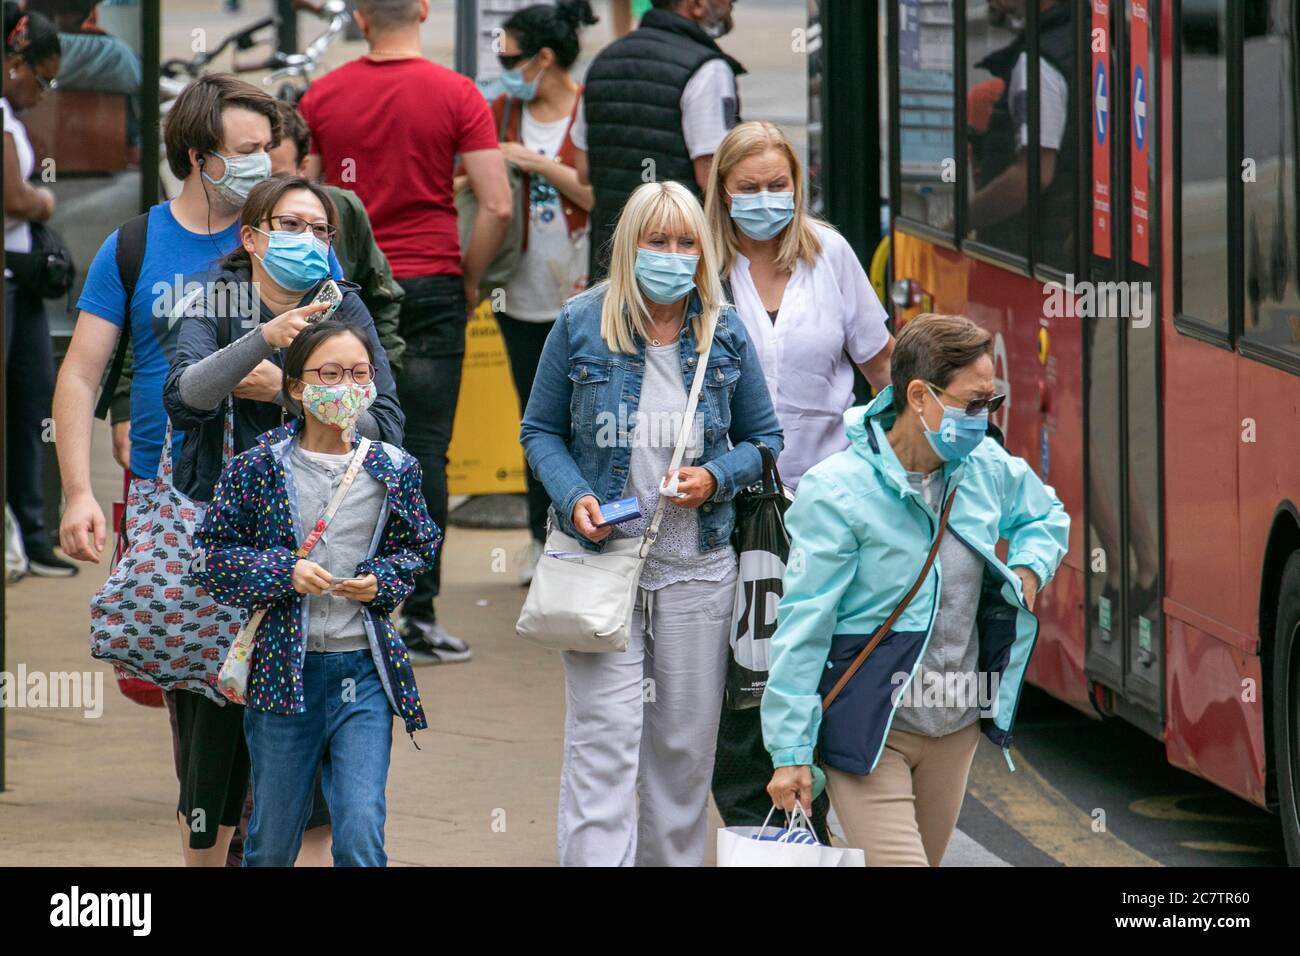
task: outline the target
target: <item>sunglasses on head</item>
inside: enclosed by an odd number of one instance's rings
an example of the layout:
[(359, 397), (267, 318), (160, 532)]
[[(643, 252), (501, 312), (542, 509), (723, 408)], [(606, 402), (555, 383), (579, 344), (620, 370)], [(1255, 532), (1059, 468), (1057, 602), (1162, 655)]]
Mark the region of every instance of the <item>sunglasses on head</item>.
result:
[[(986, 411), (990, 414), (995, 413), (1003, 404), (1007, 396), (1004, 392), (987, 398), (979, 398), (964, 402), (964, 410), (967, 415), (977, 415)], [(937, 386), (927, 382), (927, 386), (934, 392), (946, 395), (959, 401), (963, 400)]]

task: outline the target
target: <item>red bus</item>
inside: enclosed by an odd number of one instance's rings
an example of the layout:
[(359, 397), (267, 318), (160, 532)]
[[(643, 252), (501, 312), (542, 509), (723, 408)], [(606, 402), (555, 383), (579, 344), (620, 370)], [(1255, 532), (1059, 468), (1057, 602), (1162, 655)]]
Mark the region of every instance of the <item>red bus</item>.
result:
[(1281, 816), (1289, 862), (1300, 863), (1300, 232), (1298, 0), (886, 0), (891, 297), (898, 323), (922, 311), (965, 313), (995, 333), (997, 374), (1010, 397), (998, 419), (1009, 446), (1053, 485), (1073, 518), (1070, 553), (1037, 607), (1043, 628), (1028, 672), (1034, 684), (1087, 713), (1126, 720), (1163, 741), (1169, 761)]

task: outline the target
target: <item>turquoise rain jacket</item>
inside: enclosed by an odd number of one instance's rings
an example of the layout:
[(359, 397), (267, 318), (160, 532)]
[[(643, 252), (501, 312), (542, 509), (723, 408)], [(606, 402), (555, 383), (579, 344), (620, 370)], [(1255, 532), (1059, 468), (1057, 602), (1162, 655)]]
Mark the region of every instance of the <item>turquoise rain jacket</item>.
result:
[[(901, 694), (910, 684), (930, 638), (942, 582), (942, 566), (937, 560), (909, 606), (823, 716), (820, 702), (916, 580), (937, 530), (938, 515), (912, 487), (885, 434), (893, 426), (892, 388), (885, 389), (868, 406), (851, 408), (844, 415), (850, 446), (807, 471), (785, 519), (792, 549), (770, 649), (770, 671), (761, 706), (763, 735), (775, 767), (812, 765), (815, 746), (821, 763), (863, 776), (878, 763)], [(1026, 566), (1046, 586), (1067, 551), (1070, 520), (1057, 496), (1028, 467), (989, 436), (963, 461), (944, 465), (944, 500), (957, 488), (948, 529), (984, 558), (986, 569), (977, 617), (979, 670), (997, 676), (991, 716), (981, 716), (982, 730), (1004, 751), (1009, 767), (1012, 728), (1025, 674), (1038, 632), (1038, 621), (1023, 603), (1022, 583), (1009, 567)], [(1010, 542), (1007, 564), (995, 552), (1000, 537)]]

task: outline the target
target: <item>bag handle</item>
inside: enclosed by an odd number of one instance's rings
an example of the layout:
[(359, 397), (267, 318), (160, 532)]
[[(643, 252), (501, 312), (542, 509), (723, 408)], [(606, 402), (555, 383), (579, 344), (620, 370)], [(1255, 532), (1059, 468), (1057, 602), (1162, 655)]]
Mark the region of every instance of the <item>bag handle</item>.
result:
[(339, 486), (303, 543), (295, 552), (296, 557), (304, 560), (320, 539), (335, 515), (360, 470), (371, 444), (371, 440), (363, 436), (349, 463)]
[(891, 614), (880, 626), (868, 642), (855, 658), (848, 668), (823, 699), (822, 706), (823, 714), (827, 710), (868, 657), (908, 606), (927, 576), (936, 558), (939, 547), (945, 533), (957, 491), (955, 487), (947, 500), (941, 514), (937, 531), (921, 571), (914, 583)]
[[(708, 347), (701, 353), (696, 353), (697, 364), (678, 438), (668, 473), (672, 475), (677, 472), (684, 457), (687, 442), (694, 419), (713, 339), (713, 334), (711, 329), (708, 336)], [(648, 554), (657, 537), (667, 501), (667, 496), (661, 493), (652, 519), (644, 534), (638, 556), (644, 559)]]

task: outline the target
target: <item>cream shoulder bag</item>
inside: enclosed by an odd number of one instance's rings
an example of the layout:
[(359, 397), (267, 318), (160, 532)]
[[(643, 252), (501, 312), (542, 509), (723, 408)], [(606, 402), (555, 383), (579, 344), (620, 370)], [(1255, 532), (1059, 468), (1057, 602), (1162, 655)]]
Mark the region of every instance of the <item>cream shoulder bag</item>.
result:
[[(625, 652), (639, 581), (647, 556), (657, 536), (668, 497), (662, 493), (650, 522), (642, 538), (608, 539), (602, 552), (589, 552), (575, 539), (555, 529), (550, 531), (517, 623), (518, 636), (551, 649), (591, 652)], [(709, 354), (707, 350), (697, 355), (698, 362), (668, 474), (675, 474), (680, 467), (695, 414)]]

